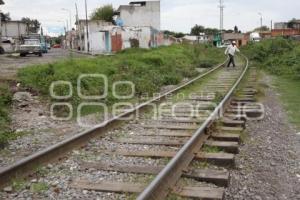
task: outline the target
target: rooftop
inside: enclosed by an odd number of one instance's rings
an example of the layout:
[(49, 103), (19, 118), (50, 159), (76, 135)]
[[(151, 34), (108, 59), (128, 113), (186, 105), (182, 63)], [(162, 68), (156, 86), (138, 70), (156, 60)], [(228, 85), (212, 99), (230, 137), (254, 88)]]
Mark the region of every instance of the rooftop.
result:
[(148, 2), (159, 2), (159, 0), (151, 0), (149, 1), (134, 1), (129, 3), (129, 5), (120, 5), (117, 11), (117, 12), (121, 12), (119, 11), (124, 8), (124, 9), (134, 7), (141, 7), (146, 6)]

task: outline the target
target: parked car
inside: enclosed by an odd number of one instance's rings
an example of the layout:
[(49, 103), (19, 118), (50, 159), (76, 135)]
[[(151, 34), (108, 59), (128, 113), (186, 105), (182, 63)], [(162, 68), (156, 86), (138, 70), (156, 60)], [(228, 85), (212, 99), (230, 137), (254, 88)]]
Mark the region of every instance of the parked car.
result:
[(61, 48), (61, 45), (60, 44), (56, 44), (51, 47), (53, 48)]
[(31, 54), (37, 55), (41, 57), (43, 52), (41, 44), (39, 39), (25, 39), (24, 42), (24, 44), (20, 45), (20, 55), (21, 57), (25, 57), (26, 55)]

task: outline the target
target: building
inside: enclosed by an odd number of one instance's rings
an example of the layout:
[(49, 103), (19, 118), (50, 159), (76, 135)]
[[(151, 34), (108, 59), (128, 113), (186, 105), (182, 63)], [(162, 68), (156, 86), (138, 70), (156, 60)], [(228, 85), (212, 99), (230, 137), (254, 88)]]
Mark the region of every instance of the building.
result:
[(2, 38), (7, 38), (18, 39), (23, 35), (29, 34), (28, 33), (28, 26), (25, 22), (19, 21), (4, 21), (6, 22), (2, 22)]
[(278, 36), (288, 37), (300, 35), (300, 29), (273, 29), (271, 32), (271, 36), (274, 37), (280, 37)]
[(141, 1), (137, 2), (132, 2), (127, 5), (121, 5), (116, 13), (115, 19), (115, 23), (107, 22), (100, 20), (78, 20), (77, 24), (76, 40), (72, 42), (72, 39), (67, 34), (66, 45), (71, 43), (70, 47), (74, 47), (78, 50), (95, 54), (108, 54), (120, 51), (124, 49), (136, 47), (141, 48), (152, 48), (164, 45), (169, 45), (173, 43), (173, 39), (163, 34), (160, 30), (160, 1)]
[(86, 24), (86, 20), (80, 20), (76, 23), (77, 27), (77, 34), (76, 41), (74, 45), (74, 47), (81, 51), (83, 51), (87, 52), (88, 50), (95, 53), (100, 52), (110, 52), (110, 46), (109, 48), (110, 38), (110, 34), (108, 30), (107, 31), (108, 27), (112, 27), (114, 25), (110, 22), (106, 22), (101, 20), (89, 20)]
[(29, 34), (28, 29), (28, 25), (25, 23), (21, 21), (2, 21), (1, 28), (1, 35), (2, 47), (4, 48), (5, 52), (12, 52), (18, 50), (22, 40), (22, 36), (24, 35), (28, 35)]
[[(142, 48), (150, 48), (157, 47), (163, 45), (170, 45), (172, 42), (172, 40), (164, 35), (163, 33), (153, 28), (148, 26), (131, 27), (122, 27), (114, 25), (112, 23), (99, 20), (88, 20), (88, 27), (85, 20), (79, 20), (76, 41), (73, 41), (74, 47), (81, 51), (88, 52), (88, 47), (90, 53), (95, 54), (111, 53), (120, 51), (124, 49), (135, 47)], [(68, 33), (67, 38), (67, 46), (70, 41)], [(87, 26), (88, 28), (88, 37), (87, 34)]]
[(274, 23), (274, 29), (287, 29), (288, 27), (288, 23), (284, 22), (276, 22), (278, 23)]
[(158, 30), (160, 30), (161, 22), (160, 15), (160, 1), (138, 1), (136, 2), (130, 2), (129, 5), (121, 5), (118, 9), (117, 11), (121, 21), (122, 21), (123, 26), (139, 27), (143, 27), (148, 26)]
[(208, 36), (203, 33), (202, 32), (199, 36), (187, 35), (182, 38), (183, 42), (186, 43), (195, 44), (204, 43), (208, 42), (209, 39)]
[(300, 29), (300, 20), (298, 19), (294, 19), (288, 22), (278, 22), (274, 24), (274, 29)]
[[(3, 53), (3, 49), (1, 48), (2, 46), (2, 38), (1, 40), (2, 36), (1, 33), (2, 35), (2, 28), (1, 30), (2, 24), (2, 16), (1, 7), (0, 9), (0, 54)], [(0, 0), (0, 6), (4, 4), (3, 0)]]
[(244, 34), (240, 33), (223, 33), (222, 37), (225, 44), (226, 43), (232, 43), (230, 42), (234, 41), (236, 42), (238, 47), (242, 46), (247, 44), (248, 41)]

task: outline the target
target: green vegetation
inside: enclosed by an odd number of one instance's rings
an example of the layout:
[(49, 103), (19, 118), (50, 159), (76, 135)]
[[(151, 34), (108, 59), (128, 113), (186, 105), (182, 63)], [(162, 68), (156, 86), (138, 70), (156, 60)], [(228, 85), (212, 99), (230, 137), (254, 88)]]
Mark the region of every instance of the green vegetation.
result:
[[(94, 58), (85, 58), (81, 59), (73, 58), (68, 60), (64, 60), (51, 64), (33, 66), (20, 70), (18, 76), (22, 83), (31, 88), (37, 91), (44, 97), (49, 98), (49, 88), (52, 82), (61, 80), (66, 81), (71, 81), (74, 93), (72, 98), (68, 100), (74, 105), (78, 105), (82, 101), (77, 94), (77, 79), (82, 74), (105, 74), (108, 78), (108, 97), (101, 102), (111, 105), (119, 100), (112, 96), (112, 86), (115, 81), (132, 81), (135, 85), (136, 99), (146, 94), (150, 96), (159, 91), (162, 86), (179, 84), (185, 78), (190, 78), (195, 77), (198, 73), (195, 68), (199, 66), (203, 60), (207, 68), (223, 61), (224, 56), (222, 51), (208, 45), (201, 45), (197, 46), (187, 45), (174, 45), (169, 47), (162, 47), (155, 49), (148, 50), (142, 49), (131, 49), (123, 51), (114, 56), (108, 57), (101, 56)], [(104, 92), (103, 80), (94, 78), (84, 78), (81, 85), (82, 93), (86, 95), (100, 95)], [(63, 86), (54, 88), (57, 95), (65, 95), (69, 94), (68, 87)], [(127, 87), (122, 87), (117, 90), (127, 94), (131, 94), (131, 88)], [(90, 109), (91, 113), (95, 109)]]
[(4, 146), (7, 143), (11, 136), (10, 125), (9, 127), (10, 123), (9, 111), (12, 100), (12, 96), (9, 90), (9, 86), (8, 85), (4, 83), (0, 83), (0, 148)]
[(106, 5), (105, 5), (101, 7), (95, 9), (90, 18), (93, 20), (103, 20), (109, 22), (113, 22), (114, 20), (113, 21), (114, 11), (113, 6), (110, 4)]
[(278, 90), (281, 94), (281, 98), (287, 111), (289, 115), (290, 121), (300, 127), (300, 115), (299, 111), (300, 103), (299, 98), (300, 100), (300, 43), (295, 41), (282, 38), (277, 38), (275, 39), (271, 39), (258, 43), (254, 43), (249, 45), (243, 49), (251, 60), (253, 65), (265, 70), (271, 74), (276, 76), (275, 80)]
[(294, 41), (281, 38), (274, 39), (270, 39), (259, 43), (253, 43), (245, 47), (243, 50), (253, 62), (262, 68), (275, 75), (286, 76), (294, 78), (300, 79), (300, 47), (299, 43)]
[(291, 79), (284, 77), (277, 77), (275, 80), (275, 85), (280, 93), (281, 95), (280, 97), (283, 103), (285, 108), (288, 112), (289, 117), (289, 121), (296, 125), (299, 131), (300, 129), (300, 114), (299, 110), (300, 104), (300, 82), (299, 80)]
[(218, 153), (222, 151), (223, 150), (218, 147), (211, 146), (205, 145), (204, 146), (202, 150), (203, 151), (209, 153)]
[(26, 185), (26, 181), (23, 179), (16, 179), (12, 181), (12, 186), (13, 190), (18, 192), (19, 191), (20, 191), (25, 188)]
[(41, 183), (33, 183), (31, 186), (30, 190), (35, 193), (41, 193), (48, 190), (49, 188), (48, 184), (43, 182), (39, 182)]
[(0, 149), (4, 148), (4, 147), (9, 141), (14, 140), (21, 136), (28, 134), (30, 133), (28, 132), (13, 132), (10, 127), (10, 124), (11, 120), (9, 115), (10, 109), (11, 111), (12, 98), (12, 94), (7, 83), (1, 82), (0, 83)]

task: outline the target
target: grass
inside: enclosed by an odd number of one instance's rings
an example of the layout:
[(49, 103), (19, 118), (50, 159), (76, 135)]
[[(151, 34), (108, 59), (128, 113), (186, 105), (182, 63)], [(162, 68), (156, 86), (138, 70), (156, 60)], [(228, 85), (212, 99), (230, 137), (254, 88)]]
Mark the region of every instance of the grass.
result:
[(283, 103), (284, 107), (285, 108), (287, 112), (289, 117), (289, 121), (294, 124), (297, 128), (299, 131), (300, 129), (300, 114), (299, 110), (300, 106), (300, 81), (296, 79), (285, 77), (280, 76), (275, 78), (275, 85), (277, 89), (280, 94), (280, 98)]
[(39, 182), (41, 183), (34, 183), (32, 184), (30, 190), (32, 191), (30, 192), (37, 193), (41, 193), (47, 191), (49, 188), (48, 184), (43, 182)]
[(9, 141), (15, 140), (20, 137), (31, 133), (29, 132), (22, 131), (20, 132), (16, 132), (12, 131), (11, 126), (10, 128), (11, 119), (9, 114), (11, 110), (12, 100), (12, 94), (9, 88), (9, 84), (5, 82), (0, 82), (0, 149), (2, 149), (7, 145)]
[(11, 120), (9, 115), (10, 107), (10, 106), (12, 102), (12, 95), (10, 91), (9, 90), (9, 85), (6, 83), (0, 82), (0, 148), (4, 148), (3, 147), (9, 140), (14, 139), (18, 136), (11, 133), (10, 124)]
[(26, 181), (23, 179), (16, 179), (12, 181), (12, 186), (13, 190), (18, 192), (19, 191), (20, 191), (25, 188), (26, 185)]
[(203, 149), (201, 150), (208, 153), (218, 153), (222, 151), (222, 149), (221, 148), (212, 146), (204, 145)]
[[(281, 99), (288, 114), (289, 120), (292, 123), (299, 129), (300, 125), (300, 111), (299, 113), (300, 102), (300, 43), (298, 42), (282, 38), (277, 38), (275, 39), (271, 39), (258, 43), (247, 45), (243, 50), (248, 56), (251, 60), (253, 64), (275, 76), (275, 84), (277, 87), (277, 89), (281, 96)], [(262, 90), (267, 86), (261, 85), (257, 86)]]
[[(121, 81), (131, 81), (135, 86), (135, 94), (131, 101), (137, 101), (142, 96), (149, 96), (160, 91), (163, 86), (179, 84), (185, 78), (192, 78), (199, 74), (196, 69), (198, 67), (211, 67), (225, 59), (222, 51), (208, 45), (200, 45), (196, 46), (188, 45), (175, 45), (167, 47), (162, 47), (150, 50), (140, 49), (131, 49), (123, 51), (114, 56), (108, 57), (101, 56), (94, 58), (74, 58), (60, 61), (50, 64), (35, 65), (20, 70), (18, 76), (21, 82), (26, 86), (40, 93), (40, 95), (49, 100), (59, 102), (59, 100), (51, 99), (49, 93), (49, 89), (52, 82), (57, 81), (69, 81), (74, 95), (70, 98), (62, 101), (72, 102), (73, 107), (77, 107), (84, 100), (80, 98), (77, 93), (77, 79), (82, 74), (102, 74), (108, 77), (108, 95), (103, 100), (97, 100), (97, 102), (105, 103), (108, 106), (121, 101), (114, 96), (112, 90), (114, 82)], [(81, 89), (83, 94), (88, 95), (98, 95), (103, 94), (105, 87), (101, 78), (83, 78), (81, 84)], [(55, 86), (54, 93), (57, 95), (66, 95), (70, 92), (67, 85)], [(125, 85), (119, 85), (116, 90), (118, 94), (131, 94), (131, 88)], [(95, 107), (89, 107), (82, 114), (87, 114), (93, 112), (101, 112), (101, 110), (96, 110)]]

